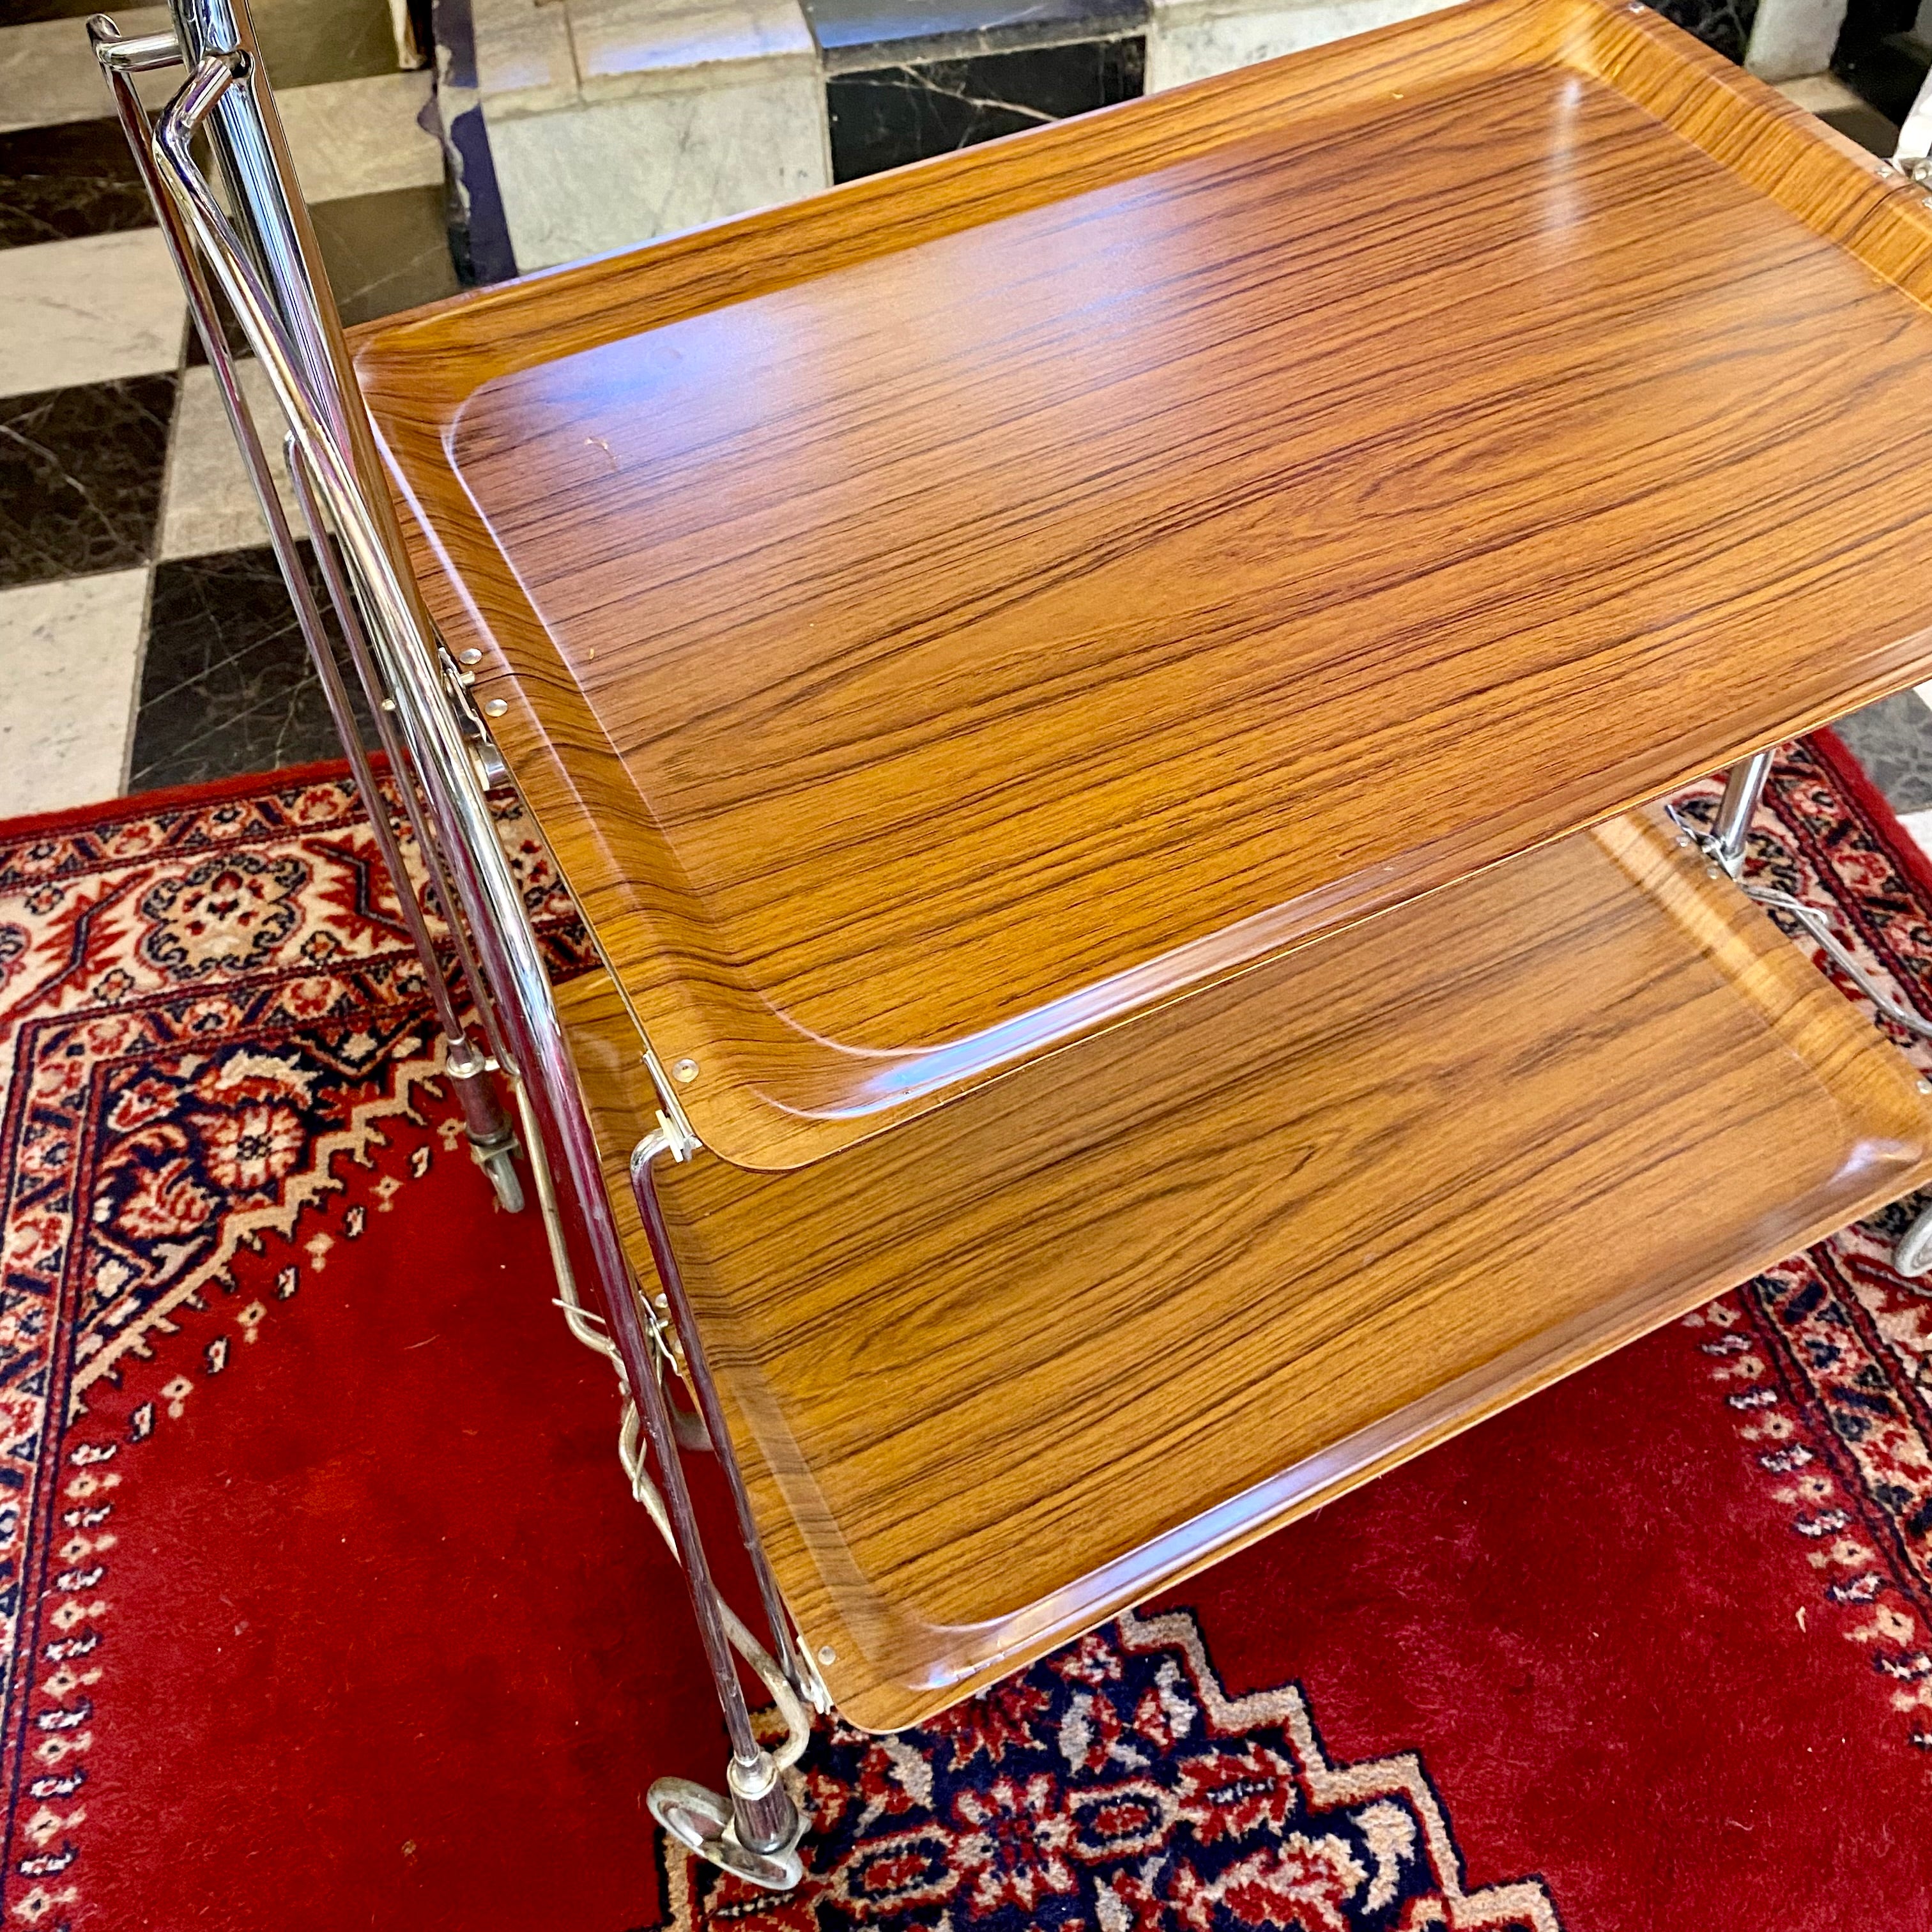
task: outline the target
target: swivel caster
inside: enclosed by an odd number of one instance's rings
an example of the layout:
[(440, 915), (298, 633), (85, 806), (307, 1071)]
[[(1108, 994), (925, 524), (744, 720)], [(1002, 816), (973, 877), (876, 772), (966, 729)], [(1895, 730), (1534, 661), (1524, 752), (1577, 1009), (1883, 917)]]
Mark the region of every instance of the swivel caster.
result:
[(490, 1075), (492, 1064), (466, 1041), (446, 1038), (444, 1070), (452, 1079), (464, 1116), (466, 1131), (474, 1160), (490, 1181), (501, 1207), (507, 1213), (520, 1213), (526, 1204), (523, 1184), (514, 1160), (519, 1145)]
[(766, 1853), (749, 1850), (739, 1842), (730, 1804), (722, 1796), (693, 1780), (669, 1777), (654, 1781), (646, 1799), (652, 1816), (668, 1834), (702, 1859), (748, 1883), (773, 1892), (791, 1891), (802, 1877), (802, 1864), (795, 1845), (804, 1828), (802, 1815), (796, 1816), (791, 1844)]
[(1932, 1204), (1922, 1207), (1895, 1246), (1892, 1264), (1897, 1274), (1910, 1277), (1922, 1276), (1932, 1272)]
[(479, 1148), (473, 1150), (477, 1163), (490, 1181), (503, 1211), (513, 1214), (522, 1211), (526, 1202), (521, 1178), (514, 1160), (514, 1142), (509, 1148), (486, 1153)]

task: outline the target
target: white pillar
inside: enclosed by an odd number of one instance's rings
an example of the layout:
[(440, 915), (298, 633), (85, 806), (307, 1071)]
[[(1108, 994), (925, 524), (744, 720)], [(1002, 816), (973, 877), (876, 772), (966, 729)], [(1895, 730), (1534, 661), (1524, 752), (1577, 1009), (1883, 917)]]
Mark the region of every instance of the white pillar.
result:
[(1760, 0), (1744, 59), (1747, 70), (1760, 78), (1774, 82), (1826, 72), (1846, 16), (1847, 0)]

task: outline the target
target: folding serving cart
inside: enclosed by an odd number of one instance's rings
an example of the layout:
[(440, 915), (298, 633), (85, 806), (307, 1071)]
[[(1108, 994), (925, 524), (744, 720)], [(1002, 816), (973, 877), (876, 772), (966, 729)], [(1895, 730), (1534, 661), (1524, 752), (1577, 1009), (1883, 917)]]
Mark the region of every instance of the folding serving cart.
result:
[[(1634, 4), (1490, 0), (388, 322), (344, 346), (242, 0), (173, 0), (174, 33), (134, 40), (92, 24), (404, 902), (418, 909), (222, 336), (212, 277), (273, 385), (294, 486), (454, 947), (455, 988), (416, 921), (477, 1152), (510, 1208), (523, 1192), (493, 1073), (507, 1078), (573, 1328), (614, 1357), (627, 1396), (624, 1462), (683, 1565), (732, 1744), (726, 1795), (660, 1779), (652, 1810), (696, 1851), (773, 1888), (796, 1880), (800, 1817), (787, 1778), (817, 1708), (900, 1727), (1932, 1177), (1929, 1086), (1752, 904), (1746, 838), (1777, 742), (1932, 672), (1932, 231), (1925, 194)], [(487, 797), (512, 784), (544, 831), (604, 968), (552, 991)], [(680, 1442), (722, 1463), (763, 1600), (768, 1648), (718, 1596), (680, 1463)], [(1727, 768), (1715, 818), (1680, 824), (1649, 801)], [(760, 1744), (731, 1648), (778, 1700), (788, 1742)], [(185, 84), (151, 125), (134, 77), (179, 62)]]

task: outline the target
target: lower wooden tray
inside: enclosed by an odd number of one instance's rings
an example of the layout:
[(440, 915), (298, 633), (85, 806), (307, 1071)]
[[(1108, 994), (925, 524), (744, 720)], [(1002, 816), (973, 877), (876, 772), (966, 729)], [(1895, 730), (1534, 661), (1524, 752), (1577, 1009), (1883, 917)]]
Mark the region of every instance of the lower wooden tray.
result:
[[(844, 1715), (866, 1728), (900, 1727), (1908, 1190), (1932, 1172), (1932, 1112), (1907, 1064), (1737, 891), (1682, 848), (1660, 818), (1629, 814), (1064, 1051), (896, 1130), (798, 1171), (755, 1173), (706, 1154), (659, 1173), (666, 1214), (776, 1574)], [(628, 1021), (602, 976), (566, 988), (566, 1010), (632, 1254), (652, 1279), (622, 1168), (652, 1112)]]

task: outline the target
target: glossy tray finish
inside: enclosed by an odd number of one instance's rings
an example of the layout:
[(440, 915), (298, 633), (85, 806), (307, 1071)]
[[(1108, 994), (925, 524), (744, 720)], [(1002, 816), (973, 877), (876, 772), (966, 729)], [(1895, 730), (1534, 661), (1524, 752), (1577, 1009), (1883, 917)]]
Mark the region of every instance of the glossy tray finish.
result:
[[(747, 1172), (707, 1154), (659, 1171), (666, 1215), (777, 1576), (845, 1717), (873, 1728), (907, 1724), (1905, 1191), (1932, 1172), (1932, 1108), (1906, 1063), (1741, 894), (1647, 814), (1619, 817), (1036, 1064), (890, 1133), (789, 1173)], [(566, 1015), (628, 1241), (646, 1280), (650, 1264), (623, 1181), (624, 1155), (652, 1116), (630, 1022), (601, 974), (563, 989)]]
[(365, 332), (359, 372), (414, 524), (426, 585), (452, 643), (477, 645), (502, 746), (634, 1013), (664, 1064), (695, 1064), (685, 1105), (706, 1143), (744, 1166), (808, 1161), (1061, 1043), (1646, 797), (1932, 671), (1932, 346), (1922, 196), (1646, 11), (1585, 0), (1487, 0)]

